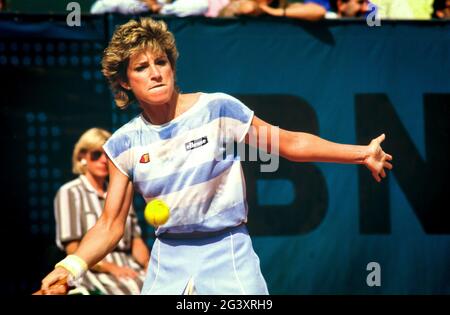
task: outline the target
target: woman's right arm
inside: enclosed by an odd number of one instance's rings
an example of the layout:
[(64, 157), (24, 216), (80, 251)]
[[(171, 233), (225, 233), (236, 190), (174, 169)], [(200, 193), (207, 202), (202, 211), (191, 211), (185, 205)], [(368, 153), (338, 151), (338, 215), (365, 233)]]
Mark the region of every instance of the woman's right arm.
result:
[[(114, 249), (122, 237), (124, 232), (126, 220), (132, 199), (132, 184), (127, 176), (120, 172), (116, 166), (108, 159), (109, 175), (110, 180), (104, 211), (94, 226), (86, 233), (74, 254), (86, 262), (88, 268), (92, 267), (106, 256), (110, 251)], [(47, 293), (52, 294), (50, 287), (60, 279), (68, 278), (70, 272), (65, 268), (61, 267), (57, 267), (43, 279), (41, 289), (48, 290)]]
[[(138, 276), (137, 272), (131, 268), (126, 266), (120, 266), (114, 263), (107, 261), (106, 262), (105, 258), (89, 269), (92, 271), (100, 273), (107, 273), (112, 275), (119, 279), (120, 278), (125, 277), (134, 278)], [(75, 254), (76, 251), (79, 246), (80, 242), (78, 241), (73, 241), (66, 244), (65, 248), (67, 255)]]

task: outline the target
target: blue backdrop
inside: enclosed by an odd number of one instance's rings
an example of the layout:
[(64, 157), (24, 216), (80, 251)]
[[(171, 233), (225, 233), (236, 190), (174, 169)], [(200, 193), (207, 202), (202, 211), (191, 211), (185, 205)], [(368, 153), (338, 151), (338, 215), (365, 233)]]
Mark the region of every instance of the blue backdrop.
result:
[[(298, 166), (292, 165), (261, 181), (262, 174), (253, 173), (247, 180), (256, 180), (256, 200), (250, 206), (249, 227), (258, 234), (253, 239), (271, 293), (296, 294), (387, 293), (450, 293), (450, 237), (448, 207), (436, 204), (438, 198), (444, 201), (449, 192), (444, 178), (449, 172), (442, 156), (442, 164), (436, 163), (436, 172), (423, 172), (429, 159), (426, 149), (438, 151), (448, 157), (448, 131), (450, 80), (450, 24), (412, 23), (385, 23), (380, 27), (370, 28), (362, 22), (312, 25), (295, 22), (259, 20), (224, 22), (169, 20), (170, 28), (175, 32), (179, 49), (178, 81), (183, 91), (222, 91), (238, 96), (254, 95), (251, 106), (259, 116), (282, 127), (315, 132), (322, 137), (336, 142), (364, 144), (385, 131), (387, 136), (386, 150), (394, 156), (394, 171), (382, 185), (384, 193), (372, 181), (370, 174), (363, 167), (320, 163), (315, 165), (319, 173), (311, 178), (323, 176), (323, 184), (308, 190), (309, 181), (303, 181), (304, 186), (297, 185), (291, 171)], [(366, 282), (368, 262), (381, 264), (381, 287), (369, 287)], [(312, 227), (295, 230), (295, 225), (301, 226), (301, 212), (320, 212), (320, 219), (308, 217)], [(427, 106), (440, 109), (432, 115), (432, 123), (426, 126), (425, 114)], [(434, 138), (427, 142), (426, 133), (439, 133), (441, 142)], [(255, 220), (266, 226), (267, 231), (258, 231)], [(423, 202), (415, 200), (414, 195), (423, 195)], [(324, 204), (322, 208), (314, 207), (314, 202)], [(426, 96), (435, 99), (427, 104)], [(426, 188), (440, 193), (427, 193)], [(282, 231), (289, 227), (292, 233)], [(303, 197), (301, 204), (294, 202)]]

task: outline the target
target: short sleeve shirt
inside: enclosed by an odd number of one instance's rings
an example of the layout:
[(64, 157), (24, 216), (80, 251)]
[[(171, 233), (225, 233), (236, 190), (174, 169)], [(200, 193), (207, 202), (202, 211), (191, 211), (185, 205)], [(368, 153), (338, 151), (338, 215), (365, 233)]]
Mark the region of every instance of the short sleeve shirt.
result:
[(245, 192), (245, 181), (240, 161), (239, 150), (229, 149), (242, 143), (250, 127), (254, 112), (233, 96), (222, 93), (202, 93), (197, 102), (189, 109), (166, 124), (156, 125), (149, 122), (140, 114), (115, 132), (108, 140), (103, 147), (106, 153), (118, 169), (132, 180), (136, 191), (148, 202), (156, 198), (164, 201), (170, 207), (170, 216), (168, 221), (156, 230), (157, 235), (164, 232), (179, 233), (188, 233), (194, 231), (216, 231), (227, 227), (239, 225), (247, 220), (247, 206)]

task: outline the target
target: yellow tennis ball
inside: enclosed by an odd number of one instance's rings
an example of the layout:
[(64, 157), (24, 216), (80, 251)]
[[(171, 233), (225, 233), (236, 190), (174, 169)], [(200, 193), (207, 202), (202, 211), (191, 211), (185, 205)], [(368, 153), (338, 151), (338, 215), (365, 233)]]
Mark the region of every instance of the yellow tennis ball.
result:
[(169, 214), (170, 212), (169, 208), (165, 202), (159, 199), (154, 199), (147, 204), (144, 211), (144, 216), (147, 222), (155, 227), (157, 227), (166, 223), (169, 218)]

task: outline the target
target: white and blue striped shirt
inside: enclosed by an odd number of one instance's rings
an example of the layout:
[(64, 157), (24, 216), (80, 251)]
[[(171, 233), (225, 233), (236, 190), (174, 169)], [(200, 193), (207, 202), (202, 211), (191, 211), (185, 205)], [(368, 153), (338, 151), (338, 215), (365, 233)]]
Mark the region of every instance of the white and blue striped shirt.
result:
[(250, 127), (253, 116), (253, 112), (236, 98), (222, 93), (206, 94), (202, 93), (198, 100), (190, 109), (164, 125), (153, 125), (141, 115), (136, 117), (116, 131), (104, 146), (104, 150), (118, 169), (133, 181), (135, 190), (141, 194), (147, 202), (156, 198), (164, 200), (170, 208), (170, 219), (156, 230), (156, 235), (166, 232), (175, 233), (187, 233), (195, 231), (216, 231), (246, 222), (248, 209), (246, 200), (245, 181), (239, 155), (226, 149), (235, 142), (242, 142)]

